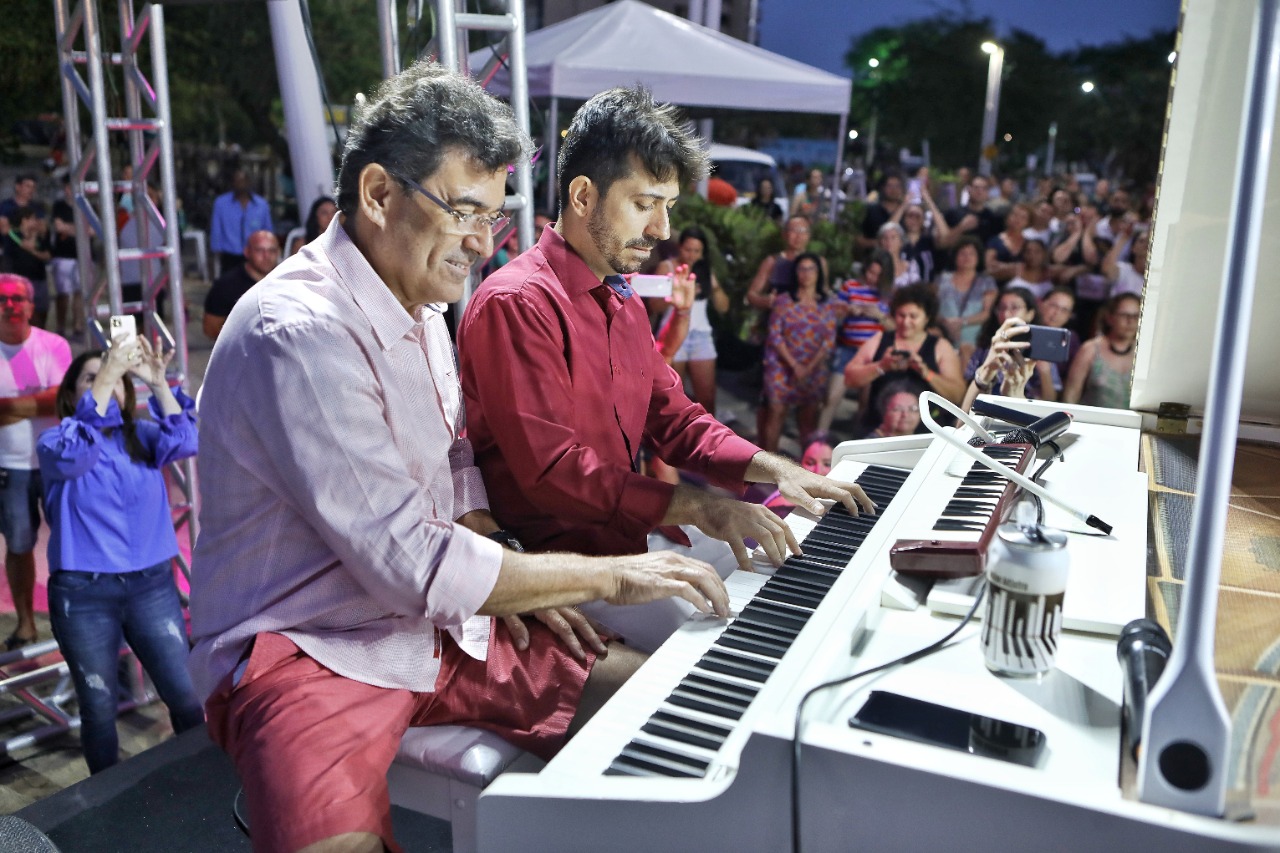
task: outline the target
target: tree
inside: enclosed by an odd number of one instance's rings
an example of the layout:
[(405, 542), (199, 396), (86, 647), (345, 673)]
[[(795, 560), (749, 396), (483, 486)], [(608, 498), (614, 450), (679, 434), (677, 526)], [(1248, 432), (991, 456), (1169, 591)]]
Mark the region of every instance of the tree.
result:
[[(1170, 76), (1167, 55), (1173, 48), (1175, 33), (1157, 32), (1148, 37), (1054, 55), (1038, 37), (1016, 29), (1000, 42), (1006, 52), (997, 125), (998, 171), (1018, 171), (1033, 152), (1043, 157), (1050, 123), (1059, 123), (1057, 161), (1076, 160), (1141, 181), (1154, 178)], [(918, 152), (922, 140), (929, 139), (933, 162), (948, 167), (977, 162), (989, 57), (979, 49), (995, 32), (992, 20), (944, 13), (896, 27), (875, 28), (853, 41), (844, 61), (855, 77), (850, 119), (853, 127), (865, 129), (875, 117), (880, 155), (905, 147)], [(1079, 88), (1086, 79), (1095, 82), (1095, 97), (1087, 97)]]

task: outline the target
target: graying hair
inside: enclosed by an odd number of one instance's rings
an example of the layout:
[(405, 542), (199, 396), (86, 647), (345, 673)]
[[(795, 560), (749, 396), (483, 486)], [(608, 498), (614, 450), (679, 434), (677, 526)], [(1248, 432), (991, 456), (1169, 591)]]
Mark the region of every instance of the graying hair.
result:
[(900, 238), (905, 238), (905, 231), (897, 222), (886, 222), (878, 229), (877, 236), (883, 236), (887, 233), (892, 232), (896, 232)]
[(28, 300), (34, 303), (35, 297), (35, 289), (33, 283), (27, 278), (21, 275), (13, 273), (0, 273), (0, 285), (18, 283), (22, 284), (25, 288)]
[(458, 149), (486, 170), (495, 171), (530, 158), (533, 144), (519, 127), (510, 107), (487, 93), (475, 81), (448, 71), (434, 63), (422, 59), (393, 77), (382, 82), (368, 98), (359, 98), (347, 136), (339, 172), (337, 206), (348, 216), (356, 210), (359, 177), (364, 167), (375, 162), (404, 177), (423, 181), (438, 170), (448, 149)]

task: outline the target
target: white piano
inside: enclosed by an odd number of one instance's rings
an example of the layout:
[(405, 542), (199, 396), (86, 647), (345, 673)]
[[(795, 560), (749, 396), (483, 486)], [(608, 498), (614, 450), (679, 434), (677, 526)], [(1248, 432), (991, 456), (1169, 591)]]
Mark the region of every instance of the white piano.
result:
[[(913, 437), (841, 444), (832, 477), (861, 480), (893, 497), (872, 525), (831, 514), (821, 522), (794, 514), (788, 520), (806, 547), (806, 559), (790, 562), (776, 575), (736, 572), (729, 580), (735, 618), (725, 621), (695, 617), (667, 642), (558, 756), (537, 773), (504, 773), (481, 794), (477, 814), (479, 850), (636, 851), (780, 851), (792, 849), (791, 772), (797, 706), (807, 690), (923, 647), (956, 627), (965, 589), (937, 592), (895, 579), (887, 557), (900, 532), (920, 530), (958, 480), (947, 475), (953, 449), (938, 439)], [(1076, 415), (1072, 444), (1044, 478), (1046, 486), (1114, 525), (1112, 536), (1071, 536), (1072, 573), (1065, 600), (1069, 618), (1055, 670), (1039, 682), (1002, 679), (985, 670), (972, 624), (946, 649), (920, 661), (819, 693), (806, 705), (798, 770), (802, 850), (1063, 850), (1276, 851), (1277, 832), (1145, 805), (1123, 795), (1119, 784), (1121, 681), (1113, 637), (1129, 619), (1143, 616), (1146, 555), (1145, 480), (1138, 470), (1139, 415), (1057, 405)], [(887, 690), (1042, 730), (1047, 746), (1033, 768), (851, 728), (846, 723), (872, 689)], [(1080, 532), (1084, 526), (1048, 505), (1045, 523)], [(857, 543), (851, 557), (834, 564), (845, 541)]]

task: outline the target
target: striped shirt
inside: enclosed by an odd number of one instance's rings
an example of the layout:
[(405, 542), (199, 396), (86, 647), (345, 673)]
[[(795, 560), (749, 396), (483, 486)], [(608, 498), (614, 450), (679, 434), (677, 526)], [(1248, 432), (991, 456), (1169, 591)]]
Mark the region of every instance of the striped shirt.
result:
[(447, 630), (468, 654), (483, 660), (492, 620), (473, 617), (496, 583), (502, 547), (452, 523), (471, 510), (487, 508), (487, 498), (468, 441), (460, 435), (461, 411), (457, 372), (443, 317), (437, 307), (420, 307), (414, 317), (405, 311), (335, 219), (327, 231), (260, 281), (232, 310), (212, 354), (200, 399), (201, 533), (193, 560), (191, 605), (193, 648), (189, 664), (197, 689), (205, 698), (234, 670), (258, 631), (280, 632), (318, 662), (347, 678), (378, 686), (430, 692), (439, 674), (440, 630)]
[[(858, 349), (864, 342), (882, 331), (881, 323), (874, 319), (850, 313), (840, 327), (838, 338), (838, 346)], [(881, 310), (887, 313), (888, 307), (881, 304), (878, 291), (875, 287), (865, 285), (855, 280), (850, 279), (843, 284), (836, 297), (849, 304), (880, 305)]]

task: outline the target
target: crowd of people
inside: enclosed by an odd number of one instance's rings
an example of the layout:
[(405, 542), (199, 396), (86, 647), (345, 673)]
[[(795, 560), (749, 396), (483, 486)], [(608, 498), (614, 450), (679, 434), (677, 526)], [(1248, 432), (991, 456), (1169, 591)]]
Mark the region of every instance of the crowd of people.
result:
[[(869, 200), (858, 233), (849, 236), (859, 255), (852, 271), (829, 270), (824, 259), (807, 251), (812, 222), (803, 201), (823, 196), (821, 173), (816, 170), (796, 190), (791, 214), (782, 227), (783, 251), (765, 259), (746, 289), (746, 341), (761, 344), (764, 381), (757, 426), (761, 446), (776, 450), (788, 411), (795, 409), (798, 447), (839, 434), (853, 438), (900, 435), (924, 429), (896, 394), (932, 390), (959, 405), (983, 392), (1124, 408), (1149, 244), (1150, 205), (1134, 205), (1130, 193), (1099, 181), (1090, 196), (1073, 179), (1041, 180), (1034, 195), (1022, 197), (1014, 180), (1001, 181), (996, 196), (993, 179), (962, 170), (958, 204), (945, 212), (937, 204), (927, 168), (907, 180), (897, 173), (886, 174)], [(1025, 356), (1031, 324), (1067, 329), (1070, 342), (1063, 362), (1035, 362)], [(857, 414), (849, 425), (835, 422), (845, 394), (857, 394)]]

